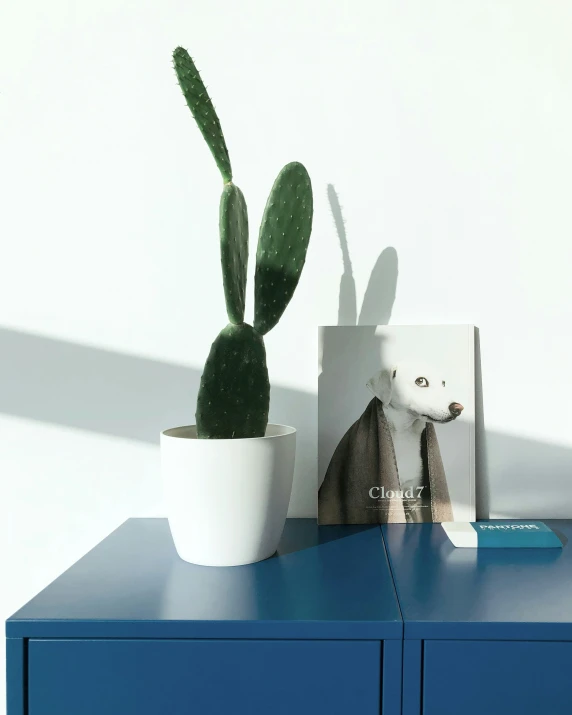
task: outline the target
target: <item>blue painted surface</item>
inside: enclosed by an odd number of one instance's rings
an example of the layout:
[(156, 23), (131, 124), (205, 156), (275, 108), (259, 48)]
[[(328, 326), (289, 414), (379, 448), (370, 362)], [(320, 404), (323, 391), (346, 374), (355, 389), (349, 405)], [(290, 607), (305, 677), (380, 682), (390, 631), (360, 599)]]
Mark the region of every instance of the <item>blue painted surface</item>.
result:
[(381, 644), (374, 641), (234, 641), (99, 640), (93, 641), (31, 640), (29, 649), (30, 715), (178, 715), (267, 714), (282, 715), (323, 713), (329, 715), (379, 715), (381, 652)]
[(163, 519), (130, 519), (8, 620), (7, 635), (34, 638), (50, 637), (63, 638), (263, 638), (400, 639), (402, 634), (402, 622), (382, 540), (378, 526), (317, 526), (314, 520), (302, 519), (288, 520), (277, 556), (253, 565), (230, 568), (212, 568), (191, 565), (179, 559), (174, 548), (167, 521)]
[(385, 715), (401, 715), (402, 662), (403, 658), (403, 640), (387, 640), (383, 642), (382, 669), (382, 703), (381, 712)]
[[(191, 566), (177, 558), (165, 520), (130, 520), (27, 605), (8, 622), (8, 715), (68, 715), (177, 713), (347, 713), (379, 713), (381, 700), (382, 715), (459, 715), (546, 712), (555, 715), (572, 712), (572, 697), (567, 686), (572, 668), (572, 562), (568, 542), (572, 534), (572, 521), (548, 522), (564, 542), (563, 550), (454, 549), (439, 525), (389, 525), (382, 527), (399, 599), (398, 605), (379, 527), (318, 527), (310, 520), (289, 520), (277, 557), (252, 566), (224, 569)], [(14, 635), (32, 639), (28, 642), (29, 670), (26, 666), (26, 641)]]
[(27, 644), (22, 638), (6, 638), (6, 693), (7, 711), (8, 715), (27, 715), (26, 710), (26, 699), (27, 695), (26, 688), (27, 683), (26, 664), (26, 655)]
[(572, 525), (572, 521), (546, 520), (547, 524), (559, 535), (564, 544), (563, 549), (466, 549), (453, 547), (439, 524), (383, 525), (382, 530), (389, 556), (404, 622), (404, 638), (409, 639), (463, 639), (572, 641)]
[(499, 642), (477, 641), (426, 641), (424, 648), (423, 715), (508, 715), (536, 715), (541, 712), (550, 715), (569, 715), (572, 711), (572, 691), (570, 684), (572, 657), (572, 643), (558, 642)]
[[(410, 640), (403, 641), (403, 668), (402, 691), (402, 711), (403, 715), (420, 715), (422, 708), (422, 694), (421, 690), (422, 686), (421, 680), (423, 663), (423, 642), (418, 640)], [(461, 711), (457, 714), (461, 715)]]

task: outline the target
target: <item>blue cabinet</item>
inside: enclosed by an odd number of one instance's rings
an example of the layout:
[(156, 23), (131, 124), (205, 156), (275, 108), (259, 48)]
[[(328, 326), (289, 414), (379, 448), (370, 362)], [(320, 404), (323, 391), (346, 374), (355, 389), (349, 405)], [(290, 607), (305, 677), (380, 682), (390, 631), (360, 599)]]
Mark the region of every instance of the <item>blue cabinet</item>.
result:
[(8, 715), (206, 715), (233, 714), (354, 715), (537, 715), (570, 715), (572, 711), (572, 550), (572, 521), (551, 523), (566, 545), (561, 550), (454, 549), (439, 525), (318, 526), (312, 520), (289, 520), (276, 556), (251, 566), (217, 569), (186, 564), (177, 557), (165, 519), (136, 519), (128, 521), (7, 621)]
[(404, 623), (402, 707), (404, 715), (508, 715), (536, 715), (539, 711), (550, 715), (570, 715), (572, 711), (572, 690), (569, 684), (572, 671), (572, 556), (568, 543), (572, 536), (572, 523), (568, 521), (549, 522), (562, 539), (564, 549), (454, 549), (439, 525), (388, 525), (382, 527)]
[(313, 520), (289, 520), (277, 555), (259, 564), (219, 569), (190, 565), (178, 559), (165, 519), (136, 519), (127, 522), (7, 621), (8, 663), (8, 715), (157, 715), (279, 714), (400, 715), (401, 707), (402, 621), (379, 527), (318, 527)]

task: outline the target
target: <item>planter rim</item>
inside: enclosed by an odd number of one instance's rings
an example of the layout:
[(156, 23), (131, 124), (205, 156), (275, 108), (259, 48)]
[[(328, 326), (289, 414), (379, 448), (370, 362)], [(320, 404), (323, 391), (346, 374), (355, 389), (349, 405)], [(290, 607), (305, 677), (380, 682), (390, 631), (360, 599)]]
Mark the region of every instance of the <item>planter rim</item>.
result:
[[(233, 443), (266, 440), (270, 440), (294, 434), (297, 432), (296, 428), (287, 425), (272, 423), (268, 423), (267, 428), (267, 433), (262, 437), (238, 438), (210, 439), (202, 439), (201, 442), (220, 443)], [(188, 425), (166, 429), (160, 433), (162, 437), (174, 439), (198, 440), (196, 429), (196, 425)]]

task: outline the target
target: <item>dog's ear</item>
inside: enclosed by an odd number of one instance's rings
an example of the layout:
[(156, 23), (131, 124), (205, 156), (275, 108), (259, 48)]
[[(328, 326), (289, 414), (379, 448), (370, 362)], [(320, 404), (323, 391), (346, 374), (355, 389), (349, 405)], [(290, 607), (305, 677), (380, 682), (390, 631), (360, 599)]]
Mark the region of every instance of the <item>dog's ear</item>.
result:
[(385, 369), (378, 372), (366, 383), (368, 388), (383, 404), (387, 405), (391, 402), (391, 398), (393, 383), (397, 371), (396, 367), (389, 369)]

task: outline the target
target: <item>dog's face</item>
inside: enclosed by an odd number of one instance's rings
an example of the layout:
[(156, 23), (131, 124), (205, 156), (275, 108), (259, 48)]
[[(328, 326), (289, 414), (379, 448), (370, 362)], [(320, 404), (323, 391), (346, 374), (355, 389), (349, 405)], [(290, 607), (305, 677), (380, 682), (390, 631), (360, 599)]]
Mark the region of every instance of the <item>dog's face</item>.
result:
[(379, 398), (385, 406), (390, 406), (398, 410), (408, 412), (411, 416), (422, 420), (440, 423), (450, 422), (461, 414), (463, 406), (454, 400), (447, 387), (446, 378), (428, 366), (400, 364), (388, 370), (382, 370), (377, 373), (368, 381), (367, 386), (375, 396)]

